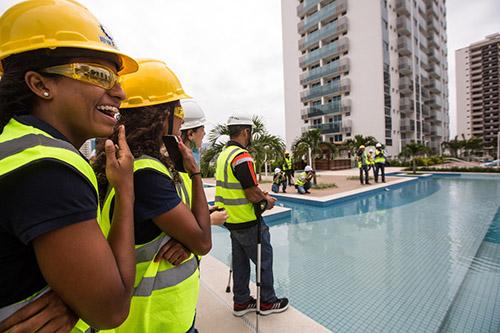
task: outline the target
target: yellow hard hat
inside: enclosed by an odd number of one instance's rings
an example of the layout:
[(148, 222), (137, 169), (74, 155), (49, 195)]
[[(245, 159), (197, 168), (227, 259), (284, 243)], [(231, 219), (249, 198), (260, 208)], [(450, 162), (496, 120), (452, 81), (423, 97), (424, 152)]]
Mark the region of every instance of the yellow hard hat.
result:
[(165, 63), (159, 60), (147, 59), (138, 59), (139, 69), (137, 72), (120, 77), (120, 83), (127, 97), (121, 104), (121, 108), (133, 108), (156, 105), (191, 97), (185, 93), (176, 75), (169, 69)]
[[(32, 0), (22, 2), (11, 7), (0, 17), (0, 61), (12, 55), (40, 49), (73, 48), (79, 48), (109, 53), (116, 55), (122, 64), (118, 74), (130, 73), (136, 71), (138, 66), (134, 59), (119, 52), (111, 36), (88, 9), (73, 0)], [(4, 71), (0, 62), (0, 74)]]
[(361, 145), (360, 144), (359, 149), (363, 149), (366, 147), (363, 145)]

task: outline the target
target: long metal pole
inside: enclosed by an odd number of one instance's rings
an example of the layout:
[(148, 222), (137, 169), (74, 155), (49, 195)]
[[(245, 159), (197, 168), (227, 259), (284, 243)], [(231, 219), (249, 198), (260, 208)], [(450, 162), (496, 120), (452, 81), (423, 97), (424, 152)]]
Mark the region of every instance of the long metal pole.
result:
[(500, 132), (498, 132), (497, 137), (497, 166), (500, 166)]

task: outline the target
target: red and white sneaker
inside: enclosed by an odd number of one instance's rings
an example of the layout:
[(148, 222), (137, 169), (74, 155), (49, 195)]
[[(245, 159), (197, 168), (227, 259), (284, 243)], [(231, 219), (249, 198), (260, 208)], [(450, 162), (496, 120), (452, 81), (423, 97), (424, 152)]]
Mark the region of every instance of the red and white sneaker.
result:
[(287, 310), (289, 305), (289, 300), (286, 298), (281, 298), (279, 299), (278, 299), (272, 303), (261, 303), (260, 309), (260, 313), (263, 315), (268, 315), (274, 313), (278, 313), (283, 312)]
[(240, 317), (250, 312), (256, 312), (256, 300), (252, 297), (248, 302), (240, 304), (238, 303), (234, 303), (233, 310), (233, 315)]

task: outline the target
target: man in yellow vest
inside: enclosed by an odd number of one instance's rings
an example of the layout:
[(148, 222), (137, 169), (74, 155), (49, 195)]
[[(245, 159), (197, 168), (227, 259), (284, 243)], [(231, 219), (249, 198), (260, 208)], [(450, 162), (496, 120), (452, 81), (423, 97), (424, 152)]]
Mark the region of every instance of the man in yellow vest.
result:
[(294, 184), (294, 175), (293, 160), (288, 151), (285, 151), (282, 169), (285, 174), (289, 186), (293, 186)]
[(247, 149), (251, 142), (253, 121), (249, 118), (242, 116), (230, 116), (227, 125), (229, 130), (230, 140), (217, 159), (215, 205), (225, 209), (228, 215), (225, 225), (230, 231), (232, 247), (233, 282), (233, 299), (234, 303), (233, 312), (234, 316), (240, 316), (257, 310), (256, 300), (250, 294), (249, 284), (250, 278), (250, 260), (256, 264), (257, 258), (257, 237), (258, 223), (262, 223), (261, 230), (262, 247), (261, 260), (261, 296), (260, 313), (264, 315), (285, 311), (289, 303), (287, 298), (277, 298), (274, 290), (272, 265), (273, 259), (273, 252), (270, 240), (269, 228), (264, 222), (260, 222), (253, 207), (255, 203), (266, 201), (268, 210), (273, 207), (276, 199), (261, 190), (258, 186), (253, 159)]
[[(357, 167), (359, 168), (359, 176), (361, 185), (366, 184), (370, 184), (369, 182), (368, 169), (368, 162), (367, 155), (365, 151), (365, 147), (364, 145), (360, 145), (356, 154)], [(363, 180), (363, 173), (364, 175), (364, 183)]]
[(385, 153), (380, 142), (376, 144), (375, 157), (375, 182), (378, 183), (378, 176), (380, 170), (381, 175), (382, 183), (385, 183)]

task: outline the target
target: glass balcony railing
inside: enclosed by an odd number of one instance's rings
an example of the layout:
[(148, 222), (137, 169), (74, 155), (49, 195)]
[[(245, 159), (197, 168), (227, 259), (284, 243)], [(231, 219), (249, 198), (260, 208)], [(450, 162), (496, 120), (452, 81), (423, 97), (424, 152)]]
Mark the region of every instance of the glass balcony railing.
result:
[(396, 5), (396, 9), (397, 13), (401, 15), (405, 15), (409, 16), (411, 11), (411, 10), (410, 6), (406, 0), (397, 0)]
[(310, 125), (310, 129), (315, 129), (313, 128), (319, 129), (322, 134), (331, 133), (341, 133), (342, 124), (341, 120), (336, 122), (317, 124)]
[(324, 85), (313, 87), (305, 91), (301, 92), (301, 100), (303, 101), (312, 99), (323, 96), (339, 94), (348, 91), (350, 88), (349, 79), (344, 79), (342, 80), (336, 80)]
[(307, 84), (307, 82), (315, 80), (319, 78), (338, 75), (345, 72), (349, 70), (348, 59), (342, 57), (342, 59), (334, 61), (326, 65), (312, 69), (300, 75), (300, 84), (303, 85)]
[(337, 102), (332, 102), (327, 104), (321, 105), (317, 105), (305, 108), (302, 114), (308, 118), (309, 118), (326, 115), (330, 114), (334, 114), (341, 113), (343, 109), (342, 107), (342, 103), (339, 101), (335, 101)]
[(303, 16), (310, 11), (319, 4), (320, 0), (304, 0), (297, 8), (297, 14), (299, 17)]
[(306, 18), (298, 23), (298, 32), (301, 34), (308, 30), (312, 27), (316, 25), (321, 21), (332, 18), (339, 15), (346, 10), (347, 6), (347, 0), (337, 0), (320, 9), (319, 11)]
[(303, 56), (299, 58), (299, 66), (304, 67), (314, 63), (318, 61), (323, 58), (330, 56), (335, 56), (348, 50), (348, 38), (342, 38), (335, 42), (326, 45)]
[(299, 40), (299, 49), (307, 48), (317, 43), (321, 40), (347, 31), (347, 17), (342, 17), (330, 23), (318, 30), (306, 36)]

